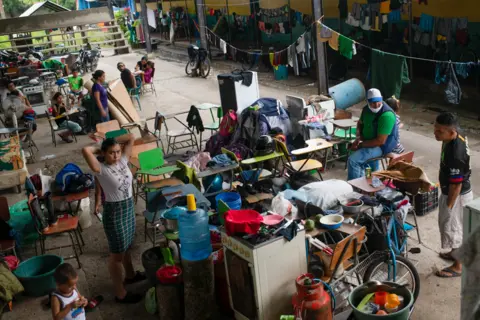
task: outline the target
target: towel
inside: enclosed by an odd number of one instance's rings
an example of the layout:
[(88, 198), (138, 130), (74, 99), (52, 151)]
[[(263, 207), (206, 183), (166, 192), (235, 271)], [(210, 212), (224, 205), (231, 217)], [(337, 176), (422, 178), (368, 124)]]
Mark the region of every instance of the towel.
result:
[(390, 0), (382, 2), (380, 4), (380, 13), (382, 14), (386, 14), (390, 13), (390, 4), (391, 4)]
[(339, 33), (338, 33), (334, 31), (332, 32), (332, 36), (329, 40), (329, 45), (333, 50), (338, 51), (339, 41)]
[(342, 35), (339, 35), (338, 44), (340, 54), (347, 58), (347, 59), (351, 60), (353, 55), (353, 40), (350, 39)]
[(390, 97), (394, 95), (395, 97), (399, 98), (403, 84), (410, 83), (410, 80), (408, 76), (408, 66), (405, 58), (397, 55), (388, 53), (373, 49), (372, 51), (371, 66), (372, 87), (379, 89), (384, 97)]

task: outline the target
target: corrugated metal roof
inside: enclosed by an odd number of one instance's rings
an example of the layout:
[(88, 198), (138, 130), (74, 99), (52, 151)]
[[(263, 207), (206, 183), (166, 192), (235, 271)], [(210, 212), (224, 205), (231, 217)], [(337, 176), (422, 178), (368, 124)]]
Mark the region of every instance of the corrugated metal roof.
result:
[(47, 1), (42, 2), (38, 2), (34, 4), (19, 16), (22, 17), (27, 17), (32, 15), (38, 10), (43, 7), (47, 8), (55, 12), (70, 11), (70, 10), (62, 6), (47, 0)]

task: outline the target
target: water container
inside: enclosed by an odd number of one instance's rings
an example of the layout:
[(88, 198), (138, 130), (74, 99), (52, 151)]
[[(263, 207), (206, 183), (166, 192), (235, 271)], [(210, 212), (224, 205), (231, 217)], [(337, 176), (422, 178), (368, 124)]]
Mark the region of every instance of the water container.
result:
[(358, 103), (365, 101), (366, 97), (365, 87), (362, 82), (358, 79), (352, 78), (333, 87), (329, 88), (329, 94), (332, 98), (334, 100), (336, 109), (344, 110)]
[(274, 68), (274, 74), (275, 80), (287, 80), (288, 78), (288, 66), (283, 65), (279, 65), (275, 67)]
[(181, 246), (180, 250), (182, 259), (193, 261), (200, 261), (208, 258), (212, 252), (212, 246), (210, 240), (210, 234), (208, 220), (208, 213), (201, 209), (197, 209), (194, 196), (192, 193), (187, 196), (187, 211), (183, 212), (179, 215), (179, 234)]

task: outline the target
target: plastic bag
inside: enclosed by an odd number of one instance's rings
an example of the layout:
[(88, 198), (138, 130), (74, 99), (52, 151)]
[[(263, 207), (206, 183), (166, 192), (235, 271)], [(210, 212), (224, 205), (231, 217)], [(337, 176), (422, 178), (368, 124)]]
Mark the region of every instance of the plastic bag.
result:
[(344, 181), (332, 179), (332, 180), (317, 182), (310, 183), (297, 190), (300, 192), (305, 192), (306, 195), (309, 202), (325, 211), (338, 204), (338, 198), (350, 193), (353, 192), (353, 187)]
[(296, 219), (297, 217), (298, 210), (290, 201), (286, 199), (283, 192), (280, 192), (279, 194), (272, 199), (272, 205), (271, 203), (272, 211), (283, 216), (290, 214), (292, 215), (292, 219)]
[(42, 170), (40, 169), (38, 169), (37, 174), (39, 175), (41, 183), (42, 188), (41, 192), (41, 196), (43, 196), (51, 190), (51, 185), (54, 180), (55, 179), (51, 176), (49, 176), (42, 174)]
[(145, 298), (145, 305), (146, 311), (150, 314), (154, 315), (157, 311), (157, 306), (156, 291), (155, 287), (151, 287), (146, 293)]
[(84, 229), (89, 228), (92, 224), (92, 219), (90, 207), (90, 200), (89, 198), (85, 198), (81, 200), (80, 207), (78, 213), (80, 226)]

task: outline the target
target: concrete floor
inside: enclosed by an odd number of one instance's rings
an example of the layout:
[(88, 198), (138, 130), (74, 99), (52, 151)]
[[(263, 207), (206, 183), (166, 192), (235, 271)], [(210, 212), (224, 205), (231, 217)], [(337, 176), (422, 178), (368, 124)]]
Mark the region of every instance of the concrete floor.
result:
[[(418, 263), (417, 267), (421, 277), (421, 290), (412, 319), (430, 320), (443, 319), (459, 319), (460, 279), (439, 279), (433, 274), (436, 269), (447, 265), (438, 256), (440, 241), (437, 224), (437, 212), (419, 218), (420, 227), (423, 244), (419, 245), (412, 238), (411, 245), (420, 247), (423, 253), (410, 256)], [(185, 77), (184, 64), (155, 58), (156, 72), (155, 84), (157, 91), (157, 96), (149, 94), (141, 98), (142, 107), (141, 116), (146, 117), (153, 116), (157, 109), (167, 114), (189, 109), (190, 105), (205, 102), (219, 103), (218, 85), (215, 74), (224, 71), (218, 69), (207, 79)], [(79, 289), (85, 296), (104, 295), (105, 301), (96, 312), (87, 315), (87, 319), (152, 319), (157, 318), (147, 314), (142, 303), (132, 306), (122, 306), (113, 302), (112, 290), (106, 266), (107, 244), (100, 222), (93, 217), (93, 225), (84, 231), (86, 245), (84, 253), (81, 257), (82, 267), (79, 271), (80, 276)], [(407, 124), (401, 134), (402, 142), (407, 150), (415, 151), (415, 163), (424, 169), (432, 181), (437, 180), (440, 151), (440, 144), (434, 140), (432, 126), (436, 113), (424, 110), (412, 102), (404, 101), (404, 112), (401, 119)], [(49, 155), (56, 155), (53, 159), (38, 162), (28, 166), (31, 173), (40, 168), (53, 176), (66, 162), (75, 162), (85, 169), (85, 163), (81, 155), (81, 148), (92, 142), (86, 137), (79, 137), (79, 142), (70, 144), (60, 143), (56, 149), (52, 146), (49, 128), (45, 120), (39, 120), (39, 131), (34, 135), (41, 152), (38, 157)], [(50, 311), (41, 307), (41, 299), (21, 297), (14, 305), (14, 311), (4, 315), (4, 320), (23, 319), (51, 319)], [(278, 98), (284, 101), (287, 94), (297, 95), (306, 97), (316, 90), (312, 87), (290, 89), (286, 86), (269, 81), (261, 84), (261, 96)], [(132, 69), (142, 54), (136, 53), (122, 56), (107, 56), (100, 61), (99, 68), (106, 71), (108, 80), (119, 77), (116, 65), (120, 60)], [(139, 215), (143, 208), (140, 200), (137, 209), (137, 236), (133, 252), (135, 265), (141, 270), (141, 253), (150, 246), (143, 241), (143, 220)], [(475, 160), (480, 150), (480, 141), (476, 132), (471, 129), (469, 138), (472, 157), (472, 182), (475, 191), (480, 183), (478, 170), (479, 165)], [(337, 165), (335, 169), (328, 171), (323, 178), (347, 178), (342, 165)], [(7, 195), (11, 205), (25, 196), (12, 193), (14, 190), (4, 190), (3, 194)], [(141, 291), (146, 289), (145, 285), (141, 284), (133, 290)], [(476, 125), (462, 120), (464, 124), (472, 128)], [(33, 254), (33, 250), (26, 250), (26, 258)]]

